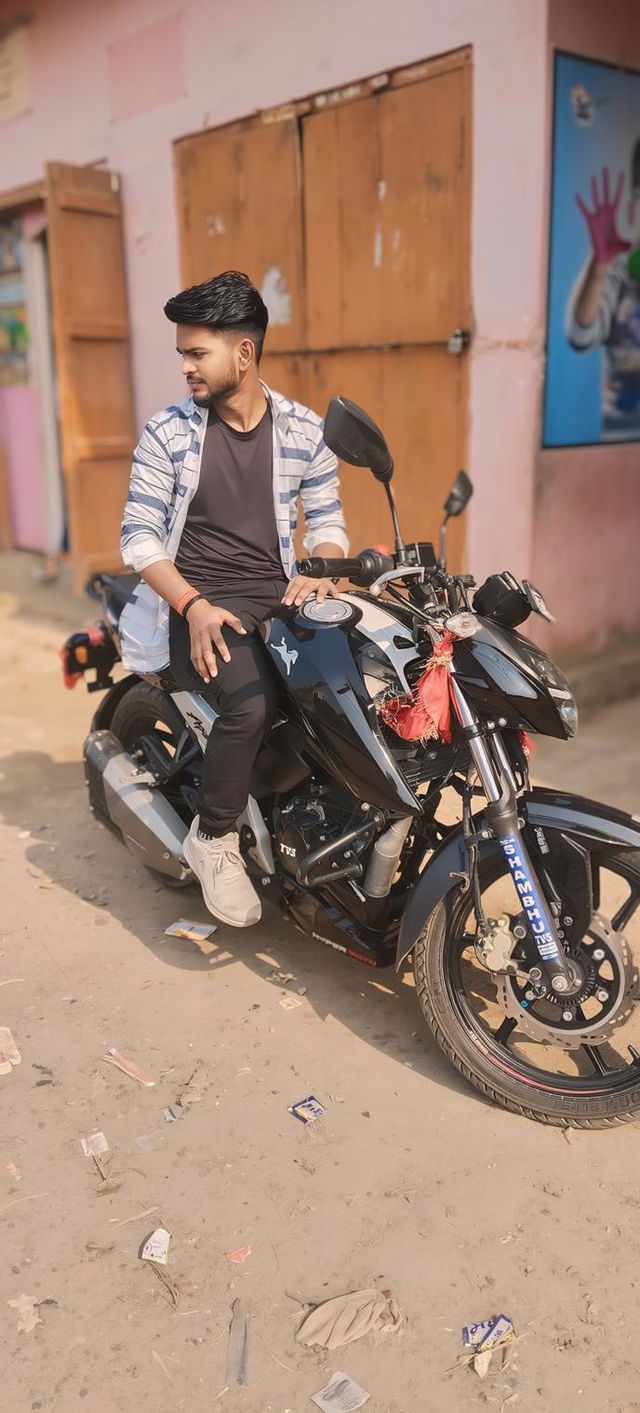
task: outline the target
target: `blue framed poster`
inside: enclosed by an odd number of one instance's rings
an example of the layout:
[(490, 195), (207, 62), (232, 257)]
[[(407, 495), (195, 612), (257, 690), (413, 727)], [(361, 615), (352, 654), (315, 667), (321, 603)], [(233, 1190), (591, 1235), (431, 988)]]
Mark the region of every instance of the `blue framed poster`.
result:
[(640, 73), (559, 52), (555, 60), (552, 189), (543, 442), (548, 447), (640, 441)]

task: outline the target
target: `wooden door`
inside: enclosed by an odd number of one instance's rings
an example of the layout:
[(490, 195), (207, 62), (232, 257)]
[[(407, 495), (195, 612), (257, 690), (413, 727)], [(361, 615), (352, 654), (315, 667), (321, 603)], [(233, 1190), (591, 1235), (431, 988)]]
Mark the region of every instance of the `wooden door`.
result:
[(45, 169), (51, 291), (58, 388), (61, 445), (74, 584), (79, 590), (92, 570), (122, 568), (118, 547), (122, 514), (130, 475), (132, 449), (135, 441), (130, 376), (129, 335), (119, 178), (112, 172), (54, 162)]
[(187, 285), (203, 282), (228, 269), (245, 271), (261, 291), (270, 309), (269, 339), (261, 370), (265, 380), (295, 396), (302, 396), (300, 368), (293, 355), (302, 347), (304, 341), (302, 208), (299, 133), (295, 117), (270, 124), (240, 122), (177, 142), (175, 151), (183, 279)]
[[(448, 352), (448, 341), (456, 328), (469, 329), (470, 68), (464, 53), (404, 75), (396, 75), (389, 88), (357, 101), (302, 117), (307, 298), (307, 347), (312, 350), (306, 388), (311, 405), (323, 411), (330, 397), (340, 392), (361, 403), (382, 426), (395, 462), (394, 490), (405, 538), (435, 538), (446, 494), (466, 455), (467, 358)], [(352, 470), (344, 469), (341, 486), (353, 548), (390, 539), (391, 527), (384, 495)], [(463, 522), (457, 521), (449, 537), (449, 562), (453, 566), (461, 562)]]
[[(466, 458), (467, 358), (447, 351), (453, 330), (470, 327), (470, 53), (466, 50), (345, 91), (346, 96), (304, 101), (277, 121), (251, 120), (190, 138), (176, 145), (183, 272), (186, 284), (203, 280), (228, 267), (244, 269), (267, 296), (265, 274), (274, 270), (283, 276), (282, 292), (291, 296), (270, 322), (262, 368), (268, 383), (324, 413), (331, 397), (341, 392), (364, 406), (385, 431), (396, 466), (394, 486), (406, 539), (435, 537), (447, 491)], [(340, 478), (353, 550), (392, 537), (384, 493), (366, 474), (344, 467)], [(450, 534), (450, 563), (460, 563), (464, 529), (458, 520)]]

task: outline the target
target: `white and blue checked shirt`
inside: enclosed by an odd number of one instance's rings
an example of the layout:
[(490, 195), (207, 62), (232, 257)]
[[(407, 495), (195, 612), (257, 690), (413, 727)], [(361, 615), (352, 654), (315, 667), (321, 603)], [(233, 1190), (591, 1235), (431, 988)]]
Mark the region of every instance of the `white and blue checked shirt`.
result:
[[(138, 573), (162, 559), (175, 560), (190, 504), (198, 485), (207, 416), (190, 397), (182, 403), (163, 410), (150, 419), (135, 450), (128, 497), (125, 508), (120, 545), (123, 561)], [(335, 543), (348, 553), (348, 543), (340, 500), (336, 458), (323, 442), (323, 420), (313, 411), (263, 386), (271, 407), (273, 426), (273, 494), (281, 560), (287, 578), (296, 574), (294, 539), (300, 497), (307, 529), (304, 545), (309, 554), (321, 542)], [(120, 618), (123, 666), (134, 672), (158, 672), (169, 664), (169, 607), (145, 582), (140, 582)]]

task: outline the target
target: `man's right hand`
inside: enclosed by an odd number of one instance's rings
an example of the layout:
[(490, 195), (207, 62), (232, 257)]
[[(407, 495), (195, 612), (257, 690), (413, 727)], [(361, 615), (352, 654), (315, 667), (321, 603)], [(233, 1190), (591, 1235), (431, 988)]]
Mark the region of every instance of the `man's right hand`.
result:
[(216, 652), (224, 662), (230, 661), (230, 654), (221, 631), (224, 624), (228, 624), (234, 631), (242, 635), (246, 635), (246, 631), (238, 617), (227, 610), (210, 604), (204, 600), (197, 600), (190, 609), (188, 604), (185, 613), (190, 633), (191, 661), (195, 669), (207, 684), (218, 675)]

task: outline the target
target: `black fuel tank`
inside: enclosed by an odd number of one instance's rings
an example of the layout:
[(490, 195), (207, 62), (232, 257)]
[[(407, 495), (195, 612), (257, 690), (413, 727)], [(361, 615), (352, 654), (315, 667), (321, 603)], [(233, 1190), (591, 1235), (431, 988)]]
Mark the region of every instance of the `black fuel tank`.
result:
[[(362, 801), (405, 814), (421, 814), (420, 803), (405, 781), (379, 730), (377, 716), (355, 660), (356, 644), (353, 636), (362, 612), (351, 602), (340, 599), (327, 601), (327, 618), (312, 618), (307, 611), (280, 606), (275, 615), (265, 623), (265, 647), (296, 712), (303, 720), (309, 739), (309, 754)], [(335, 614), (331, 615), (329, 605), (335, 605)]]

